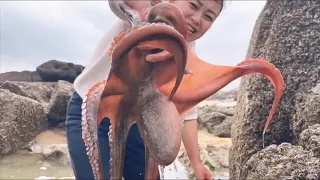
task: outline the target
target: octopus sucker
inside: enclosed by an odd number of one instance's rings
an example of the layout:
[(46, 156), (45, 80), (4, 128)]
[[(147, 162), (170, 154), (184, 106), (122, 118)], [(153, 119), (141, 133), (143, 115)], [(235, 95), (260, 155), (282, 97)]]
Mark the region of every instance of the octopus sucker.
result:
[(103, 89), (106, 83), (106, 81), (102, 81), (97, 83), (91, 87), (89, 91), (86, 95), (84, 99), (81, 107), (82, 109), (82, 137), (88, 153), (87, 153), (95, 179), (99, 179), (103, 178), (102, 163), (99, 147), (98, 136), (98, 131), (97, 116), (94, 115), (98, 113), (92, 113), (94, 112), (98, 112), (99, 104), (94, 103), (95, 101), (100, 100), (100, 97)]

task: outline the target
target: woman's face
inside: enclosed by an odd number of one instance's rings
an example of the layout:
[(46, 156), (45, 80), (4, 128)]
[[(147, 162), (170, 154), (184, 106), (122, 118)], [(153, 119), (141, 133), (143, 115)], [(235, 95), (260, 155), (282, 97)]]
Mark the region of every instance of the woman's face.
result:
[(173, 3), (174, 4), (181, 9), (185, 16), (188, 27), (189, 32), (188, 37), (188, 41), (193, 41), (203, 36), (211, 26), (219, 14), (222, 8), (222, 0), (174, 0)]

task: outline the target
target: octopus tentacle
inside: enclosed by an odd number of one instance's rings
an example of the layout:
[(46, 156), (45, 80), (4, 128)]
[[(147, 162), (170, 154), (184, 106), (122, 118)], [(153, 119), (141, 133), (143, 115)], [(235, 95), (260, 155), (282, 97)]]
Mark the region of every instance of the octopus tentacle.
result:
[(148, 146), (147, 150), (155, 161), (161, 165), (169, 165), (174, 161), (178, 154), (180, 149), (182, 138), (182, 122), (183, 120), (174, 104), (164, 95), (160, 92), (156, 90), (152, 83), (153, 82), (146, 81), (146, 83), (139, 86), (141, 90), (140, 91), (137, 100), (137, 105), (139, 108), (139, 117), (137, 120), (137, 124), (141, 133), (142, 137), (147, 145)]
[(158, 168), (159, 164), (157, 162), (152, 156), (150, 153), (150, 151), (147, 145), (145, 147), (145, 165), (146, 163), (145, 170), (145, 178), (146, 180), (151, 179), (157, 179), (157, 178), (159, 174)]
[(90, 162), (94, 177), (94, 179), (101, 179), (104, 177), (101, 157), (98, 138), (98, 136), (97, 113), (99, 106), (98, 102), (100, 101), (100, 97), (106, 83), (106, 81), (102, 81), (97, 83), (93, 86), (90, 89), (83, 100), (82, 107), (81, 105), (82, 111), (82, 137), (84, 141), (86, 148), (88, 157)]
[[(108, 138), (109, 136), (109, 140), (110, 156), (109, 163), (110, 167), (109, 171), (110, 175), (113, 175), (115, 170), (114, 169), (113, 167), (116, 165), (113, 163), (114, 159), (113, 161), (114, 147), (114, 134), (113, 127), (112, 123), (109, 127)], [(110, 177), (111, 179), (115, 177)]]
[(123, 99), (120, 105), (118, 113), (119, 112), (120, 112), (116, 117), (117, 121), (114, 121), (115, 123), (111, 129), (111, 133), (110, 134), (112, 138), (112, 140), (110, 143), (110, 148), (113, 148), (110, 152), (110, 163), (111, 161), (110, 170), (110, 179), (122, 179), (123, 174), (125, 151), (127, 136), (130, 128), (132, 124), (129, 118), (130, 112), (129, 110), (128, 112), (128, 107), (132, 105)]

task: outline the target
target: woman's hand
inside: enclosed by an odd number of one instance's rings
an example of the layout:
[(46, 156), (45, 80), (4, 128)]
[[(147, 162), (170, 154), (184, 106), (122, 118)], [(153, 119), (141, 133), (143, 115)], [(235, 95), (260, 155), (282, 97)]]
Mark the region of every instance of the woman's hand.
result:
[(210, 176), (212, 176), (210, 172), (204, 165), (202, 162), (199, 162), (193, 165), (192, 166), (193, 172), (194, 170), (195, 175), (198, 180), (211, 180), (212, 177)]

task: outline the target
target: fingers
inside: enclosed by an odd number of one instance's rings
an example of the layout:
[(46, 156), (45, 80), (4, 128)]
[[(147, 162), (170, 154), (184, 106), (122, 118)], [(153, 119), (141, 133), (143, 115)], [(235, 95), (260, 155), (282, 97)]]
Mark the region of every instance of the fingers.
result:
[(204, 178), (202, 179), (207, 180), (211, 180), (212, 176), (211, 178), (211, 174), (206, 168), (206, 173), (204, 173)]
[(150, 54), (146, 56), (146, 61), (151, 62), (157, 62), (167, 60), (173, 57), (172, 54), (167, 51), (161, 51), (161, 52), (154, 54)]

